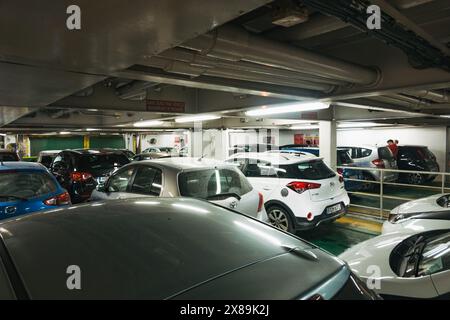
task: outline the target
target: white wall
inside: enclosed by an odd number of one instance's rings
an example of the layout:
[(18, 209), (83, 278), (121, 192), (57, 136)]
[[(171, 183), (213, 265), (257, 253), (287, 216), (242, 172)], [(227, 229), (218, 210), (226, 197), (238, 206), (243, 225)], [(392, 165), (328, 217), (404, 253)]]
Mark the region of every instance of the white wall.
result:
[(175, 141), (181, 141), (178, 139), (184, 139), (186, 145), (188, 141), (188, 139), (187, 135), (180, 132), (180, 133), (174, 132), (176, 133), (170, 133), (166, 134), (166, 133), (159, 134), (157, 133), (153, 134), (141, 135), (141, 149), (143, 150), (149, 147), (150, 147), (150, 142), (153, 137), (156, 141), (155, 145), (153, 146), (166, 147), (180, 147), (180, 143)]
[(446, 127), (432, 127), (430, 128), (408, 128), (376, 129), (377, 128), (365, 129), (337, 130), (337, 145), (354, 144), (354, 145), (365, 144), (371, 144), (386, 145), (386, 141), (389, 139), (398, 140), (400, 145), (425, 145), (435, 154), (441, 170), (446, 169), (445, 161), (446, 155), (446, 140), (447, 135), (446, 131)]

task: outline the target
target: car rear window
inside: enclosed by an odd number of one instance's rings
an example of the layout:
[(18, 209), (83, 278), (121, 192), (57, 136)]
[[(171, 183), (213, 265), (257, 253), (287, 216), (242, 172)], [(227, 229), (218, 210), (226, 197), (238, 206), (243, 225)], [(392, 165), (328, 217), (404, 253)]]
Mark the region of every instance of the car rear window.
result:
[(435, 157), (433, 153), (426, 147), (417, 147), (413, 148), (408, 148), (409, 153), (410, 152), (417, 158), (426, 160), (435, 159)]
[(246, 178), (238, 169), (232, 168), (225, 168), (223, 169), (211, 169), (190, 171), (182, 172), (178, 178), (179, 189), (182, 196), (204, 199), (218, 194), (235, 193), (240, 196), (244, 195), (252, 190), (252, 187)]
[(349, 154), (346, 150), (337, 150), (337, 164), (338, 166), (342, 165), (349, 164), (353, 163), (353, 161)]
[(19, 160), (17, 155), (12, 153), (0, 153), (0, 161), (6, 161), (4, 162), (13, 161), (19, 161)]
[(14, 201), (14, 197), (26, 198), (26, 199), (38, 197), (55, 192), (57, 188), (55, 181), (48, 173), (42, 172), (18, 171), (9, 171), (1, 172), (0, 170), (0, 202)]
[(278, 176), (281, 178), (299, 179), (314, 180), (318, 180), (331, 178), (336, 176), (336, 173), (329, 168), (322, 160), (315, 160), (311, 161), (285, 165), (279, 165)]
[(80, 166), (82, 170), (87, 170), (94, 174), (120, 167), (124, 165), (129, 163), (131, 161), (123, 154), (91, 154), (87, 155), (82, 155), (81, 158)]
[(378, 149), (378, 154), (380, 159), (387, 160), (394, 160), (394, 157), (391, 151), (388, 147), (381, 147), (379, 148)]

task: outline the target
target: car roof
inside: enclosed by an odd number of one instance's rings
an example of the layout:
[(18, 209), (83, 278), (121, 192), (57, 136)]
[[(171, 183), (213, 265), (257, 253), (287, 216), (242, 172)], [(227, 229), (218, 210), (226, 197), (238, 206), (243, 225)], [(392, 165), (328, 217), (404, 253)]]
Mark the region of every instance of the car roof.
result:
[(233, 166), (222, 161), (207, 158), (191, 157), (172, 157), (170, 158), (165, 158), (148, 160), (144, 160), (138, 163), (142, 164), (149, 163), (158, 164), (161, 168), (174, 169), (181, 171), (196, 169), (204, 169), (228, 166), (226, 167)]
[[(156, 198), (144, 197), (130, 199), (91, 203), (32, 214), (4, 222), (0, 231), (1, 237), (18, 273), (26, 287), (30, 298), (41, 299), (70, 298), (91, 298), (164, 299), (210, 283), (221, 277), (251, 267), (252, 275), (264, 280), (267, 267), (257, 268), (256, 264), (283, 256), (290, 267), (296, 270), (305, 269), (299, 275), (303, 280), (292, 286), (286, 284), (280, 287), (291, 290), (285, 298), (289, 298), (293, 289), (300, 294), (325, 281), (344, 265), (341, 261), (326, 254), (310, 244), (249, 217), (206, 202), (190, 198)], [(67, 290), (67, 267), (77, 265), (81, 270), (83, 290)], [(299, 250), (314, 250), (317, 260), (290, 253), (290, 247)], [(260, 289), (249, 277), (234, 282)], [(227, 292), (239, 296), (239, 286)]]
[(122, 151), (117, 149), (110, 149), (104, 148), (106, 149), (100, 148), (96, 149), (94, 148), (91, 148), (87, 149), (77, 149), (63, 150), (66, 151), (77, 153), (82, 155), (97, 154), (111, 154), (115, 153), (118, 154), (122, 154)]
[(248, 158), (261, 160), (269, 162), (274, 165), (295, 164), (293, 163), (307, 162), (307, 161), (323, 159), (312, 154), (304, 154), (300, 156), (293, 154), (286, 153), (280, 152), (264, 152), (260, 153), (254, 152), (246, 152), (244, 153), (238, 153), (233, 155), (228, 159), (243, 158)]
[(44, 150), (39, 152), (41, 154), (56, 154), (61, 152), (63, 150)]
[(47, 170), (44, 166), (39, 163), (27, 162), (20, 161), (16, 161), (14, 162), (0, 162), (0, 171), (13, 170), (38, 170), (47, 171)]

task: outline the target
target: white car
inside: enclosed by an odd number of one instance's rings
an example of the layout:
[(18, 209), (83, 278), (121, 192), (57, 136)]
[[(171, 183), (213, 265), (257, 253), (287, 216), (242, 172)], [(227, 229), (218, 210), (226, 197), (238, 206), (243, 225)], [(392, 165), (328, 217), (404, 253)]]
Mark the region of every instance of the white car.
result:
[(121, 199), (137, 197), (144, 195), (158, 197), (191, 197), (210, 201), (225, 207), (230, 208), (254, 217), (264, 222), (268, 221), (262, 194), (255, 190), (245, 176), (235, 166), (218, 161), (206, 159), (182, 157), (177, 158), (167, 158), (134, 162), (124, 166), (110, 176), (104, 185), (98, 185), (91, 195), (91, 201)]
[(446, 299), (450, 298), (450, 229), (417, 233), (395, 232), (378, 236), (363, 242), (347, 250), (338, 257), (346, 261), (352, 271), (372, 289), (385, 298), (442, 298)]
[(293, 233), (297, 230), (311, 229), (322, 223), (334, 221), (346, 213), (350, 201), (344, 186), (343, 178), (327, 166), (322, 159), (311, 155), (294, 155), (279, 153), (239, 153), (230, 157), (227, 161), (239, 167), (255, 188), (263, 194), (265, 201), (265, 207), (271, 224), (285, 231)]
[(450, 194), (439, 194), (407, 202), (393, 209), (390, 214), (388, 220), (384, 222), (382, 229), (383, 234), (391, 232), (419, 232), (450, 228)]

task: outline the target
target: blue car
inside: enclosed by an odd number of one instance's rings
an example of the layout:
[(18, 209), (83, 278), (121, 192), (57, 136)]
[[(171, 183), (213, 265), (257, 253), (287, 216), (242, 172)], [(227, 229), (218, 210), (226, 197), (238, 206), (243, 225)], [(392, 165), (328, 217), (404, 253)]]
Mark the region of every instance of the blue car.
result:
[[(319, 157), (319, 147), (303, 147), (287, 146), (280, 148), (282, 152), (297, 153), (295, 152), (309, 153)], [(346, 149), (337, 149), (337, 166), (353, 166), (353, 161), (348, 153)], [(363, 172), (364, 171), (352, 169), (341, 169), (340, 167), (337, 171), (346, 179), (356, 179), (365, 180)], [(367, 183), (363, 182), (355, 181), (351, 181), (345, 180), (344, 184), (346, 191), (362, 191), (367, 189)]]
[(0, 220), (6, 219), (38, 211), (51, 209), (60, 206), (71, 205), (70, 197), (66, 190), (61, 187), (53, 175), (51, 175), (45, 167), (38, 163), (18, 162), (0, 162)]

